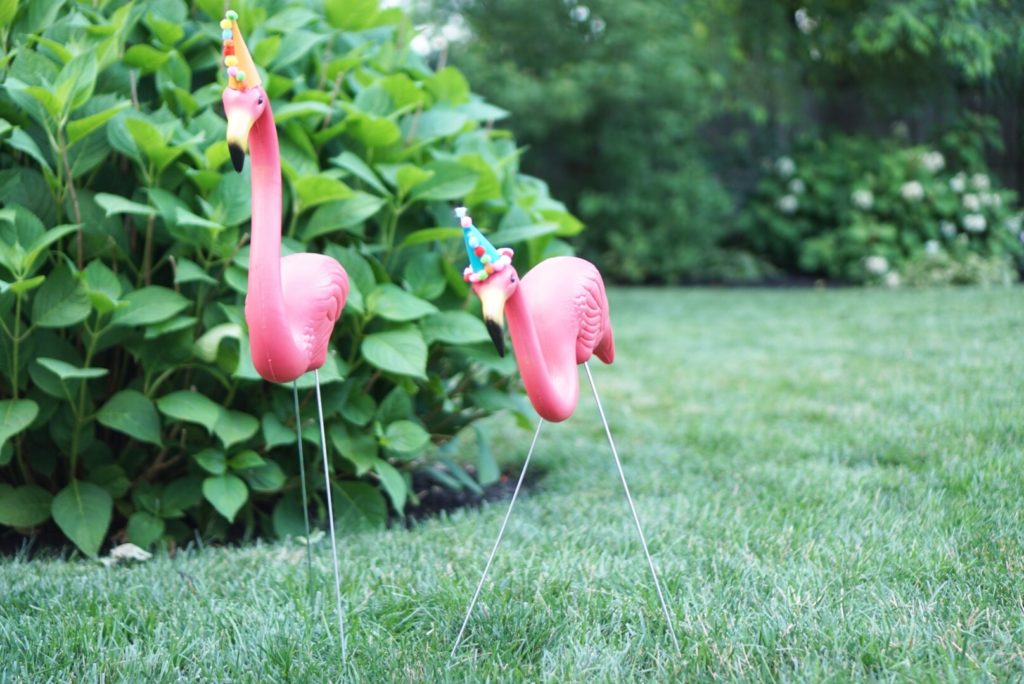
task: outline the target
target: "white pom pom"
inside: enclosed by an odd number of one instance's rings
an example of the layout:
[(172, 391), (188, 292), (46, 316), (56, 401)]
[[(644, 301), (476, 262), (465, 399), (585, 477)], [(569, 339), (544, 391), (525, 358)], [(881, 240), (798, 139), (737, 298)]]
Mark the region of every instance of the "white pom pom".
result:
[(461, 219), (467, 215), (467, 207), (461, 206), (454, 209), (454, 212), (457, 217)]

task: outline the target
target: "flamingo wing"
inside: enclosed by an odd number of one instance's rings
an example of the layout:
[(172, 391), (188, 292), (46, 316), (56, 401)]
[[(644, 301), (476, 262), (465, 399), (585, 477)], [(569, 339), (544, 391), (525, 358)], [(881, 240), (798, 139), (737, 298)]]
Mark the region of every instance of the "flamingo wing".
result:
[(336, 322), (340, 318), (349, 290), (349, 281), (344, 268), (334, 259), (324, 255), (303, 253), (290, 255), (282, 259), (282, 288), (296, 344), (308, 354), (310, 361), (307, 371), (320, 368), (325, 361), (329, 341)]
[(602, 278), (596, 267), (588, 262), (583, 262), (590, 268), (580, 268), (575, 286), (574, 303), (578, 326), (576, 342), (576, 356), (577, 364), (585, 363), (595, 352), (606, 363), (611, 363), (614, 356), (614, 350), (607, 297)]
[[(580, 258), (564, 256), (546, 259), (531, 270), (523, 279), (524, 294), (527, 300), (527, 307), (541, 335), (548, 334), (548, 339), (564, 341), (568, 346), (564, 353), (577, 364), (585, 363), (595, 353), (606, 363), (611, 363), (614, 357), (614, 347), (609, 315), (609, 307), (602, 276), (593, 264)], [(554, 354), (556, 350), (548, 348), (546, 354)], [(555, 363), (555, 358), (549, 358), (549, 363)]]

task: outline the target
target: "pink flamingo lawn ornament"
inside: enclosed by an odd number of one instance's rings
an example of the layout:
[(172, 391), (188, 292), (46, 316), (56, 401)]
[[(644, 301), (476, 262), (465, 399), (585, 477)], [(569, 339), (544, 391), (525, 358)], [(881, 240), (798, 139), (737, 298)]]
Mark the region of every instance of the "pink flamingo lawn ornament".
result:
[(504, 356), (504, 317), (506, 313), (516, 359), (528, 396), (540, 419), (499, 532), (451, 652), (452, 658), (459, 645), (504, 533), (544, 422), (560, 422), (569, 418), (576, 408), (579, 392), (578, 364), (584, 366), (595, 400), (675, 648), (679, 650), (672, 617), (662, 591), (658, 577), (588, 363), (593, 354), (609, 365), (614, 360), (615, 350), (606, 293), (601, 274), (591, 262), (575, 257), (554, 257), (539, 263), (521, 280), (511, 262), (514, 252), (508, 248), (495, 249), (473, 224), (464, 206), (455, 210), (460, 220), (470, 263), (463, 275), (481, 301), (484, 322), (500, 355)]
[(348, 274), (336, 260), (321, 254), (300, 253), (281, 258), (281, 171), (278, 138), (269, 99), (237, 24), (238, 13), (229, 10), (220, 23), (228, 82), (222, 97), (227, 123), (227, 142), (235, 171), (242, 172), (247, 149), (251, 157), (252, 212), (248, 288), (245, 305), (252, 360), (257, 373), (270, 382), (292, 382), (296, 416), (296, 426), (307, 544), (307, 567), (309, 571), (309, 529), (297, 386), (296, 379), (309, 371), (314, 371), (335, 580), (335, 589), (343, 662), (346, 658), (346, 642), (340, 592), (340, 584), (322, 404), (318, 371), (325, 361), (329, 339), (344, 306), (349, 290)]

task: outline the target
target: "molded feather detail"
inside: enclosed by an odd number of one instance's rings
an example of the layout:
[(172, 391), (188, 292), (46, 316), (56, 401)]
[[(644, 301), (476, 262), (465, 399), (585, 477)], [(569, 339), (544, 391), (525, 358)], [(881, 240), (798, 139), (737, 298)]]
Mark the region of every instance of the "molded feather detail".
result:
[[(576, 363), (581, 364), (588, 360), (606, 335), (611, 336), (611, 330), (608, 318), (608, 305), (603, 281), (595, 266), (581, 272), (579, 280), (576, 284), (577, 290), (574, 297), (574, 303), (577, 316), (578, 330), (576, 341)], [(606, 362), (611, 362), (602, 358)]]
[(336, 322), (340, 316), (349, 291), (348, 278), (342, 266), (332, 258), (317, 254), (293, 254), (281, 259), (283, 293), (297, 346), (309, 355), (307, 371), (321, 367), (325, 361), (329, 341)]

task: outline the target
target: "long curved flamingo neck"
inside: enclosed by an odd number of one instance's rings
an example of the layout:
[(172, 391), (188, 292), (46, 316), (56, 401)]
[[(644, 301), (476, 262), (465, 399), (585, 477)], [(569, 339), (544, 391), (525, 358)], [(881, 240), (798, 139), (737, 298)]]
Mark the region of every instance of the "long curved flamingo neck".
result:
[(509, 330), (517, 362), (528, 396), (541, 417), (552, 422), (559, 422), (569, 418), (578, 403), (579, 381), (575, 353), (574, 340), (565, 340), (563, 334), (555, 344), (542, 346), (539, 335), (522, 292), (525, 282), (520, 285), (506, 301), (505, 308)]
[[(249, 139), (251, 175), (252, 210), (246, 317), (250, 330), (253, 362), (262, 365), (265, 358), (266, 367), (258, 369), (264, 377), (272, 378), (299, 374), (306, 369), (296, 357), (302, 356), (297, 353), (281, 354), (281, 331), (292, 330), (283, 296), (280, 267), (281, 259), (281, 173), (278, 138), (269, 100), (263, 112), (255, 121), (250, 131)], [(273, 349), (279, 353), (273, 354), (268, 342), (276, 338)], [(292, 336), (288, 334), (288, 344), (295, 345)]]

